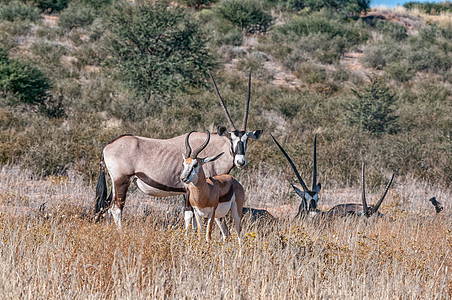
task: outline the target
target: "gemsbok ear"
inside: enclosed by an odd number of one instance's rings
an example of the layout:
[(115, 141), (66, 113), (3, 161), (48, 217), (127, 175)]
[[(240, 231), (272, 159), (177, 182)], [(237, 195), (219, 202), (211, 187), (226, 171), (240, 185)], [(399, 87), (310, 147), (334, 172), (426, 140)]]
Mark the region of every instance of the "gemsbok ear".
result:
[(217, 131), (217, 132), (219, 136), (223, 136), (227, 134), (228, 132), (226, 127), (222, 126), (218, 126)]
[(215, 156), (204, 158), (202, 160), (203, 164), (206, 163), (214, 161), (221, 157), (224, 153), (224, 152), (221, 153)]
[(263, 131), (264, 130), (255, 130), (255, 131), (248, 133), (248, 138), (257, 139), (262, 135)]
[(304, 193), (305, 195), (304, 191), (302, 191), (295, 186), (293, 184), (292, 186), (295, 191), (297, 195), (304, 199), (305, 198)]
[(320, 183), (318, 184), (317, 185), (315, 188), (316, 193), (319, 193), (321, 189), (321, 184)]

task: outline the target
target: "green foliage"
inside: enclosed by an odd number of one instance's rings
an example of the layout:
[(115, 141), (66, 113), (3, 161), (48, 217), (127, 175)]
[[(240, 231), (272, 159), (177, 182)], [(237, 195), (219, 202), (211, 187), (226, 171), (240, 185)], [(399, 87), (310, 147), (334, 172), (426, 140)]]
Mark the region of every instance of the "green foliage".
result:
[(309, 11), (319, 11), (323, 9), (327, 9), (341, 14), (347, 16), (358, 16), (362, 12), (366, 12), (370, 7), (370, 0), (279, 0), (277, 2), (279, 7), (287, 9), (293, 11), (299, 11), (303, 9), (307, 9)]
[(58, 24), (67, 30), (70, 30), (77, 27), (82, 27), (90, 25), (94, 21), (95, 17), (95, 11), (91, 7), (80, 4), (70, 4), (67, 8), (60, 13)]
[(14, 1), (7, 4), (0, 4), (0, 20), (6, 20), (12, 22), (18, 20), (28, 20), (33, 21), (37, 20), (41, 18), (39, 10), (32, 6), (28, 5), (22, 3), (17, 1)]
[(38, 8), (39, 8), (43, 11), (48, 11), (49, 13), (56, 12), (60, 11), (67, 7), (70, 1), (71, 0), (32, 0), (32, 2), (36, 4)]
[(96, 10), (105, 9), (103, 8), (107, 8), (116, 0), (72, 0), (71, 3), (74, 3), (82, 7), (84, 6), (84, 7), (88, 6)]
[(326, 11), (323, 11), (318, 13), (314, 13), (307, 15), (301, 15), (286, 23), (275, 27), (274, 31), (281, 34), (288, 39), (295, 37), (307, 36), (313, 34), (322, 34), (329, 38), (340, 37), (344, 37), (348, 45), (354, 45), (367, 39), (365, 32), (361, 26), (354, 27), (355, 23), (345, 23), (340, 19), (331, 14)]
[(266, 42), (269, 42), (268, 49), (277, 57), (281, 59), (287, 68), (294, 69), (299, 62), (308, 61), (314, 58), (323, 63), (330, 64), (339, 60), (342, 54), (351, 48), (368, 39), (369, 36), (366, 29), (361, 21), (356, 21), (345, 22), (339, 17), (324, 10), (325, 11), (317, 12), (311, 14), (298, 16), (282, 25), (274, 26)]
[(372, 77), (369, 85), (361, 92), (354, 90), (355, 99), (344, 105), (346, 112), (346, 118), (348, 123), (377, 136), (387, 133), (396, 133), (398, 129), (398, 125), (397, 122), (398, 116), (394, 114), (394, 105), (396, 101), (396, 95), (384, 83), (383, 79), (379, 77)]
[(215, 64), (207, 46), (207, 37), (200, 26), (182, 7), (168, 6), (166, 2), (159, 2), (137, 1), (135, 5), (125, 4), (116, 7), (108, 18), (108, 26), (111, 30), (111, 34), (108, 40), (109, 53), (111, 54), (113, 66), (117, 66), (122, 78), (142, 96), (145, 101), (149, 100), (153, 94), (173, 93), (179, 90), (183, 90), (190, 86), (201, 84), (208, 70)]
[(415, 72), (415, 71), (412, 66), (406, 59), (401, 59), (403, 60), (393, 62), (387, 65), (384, 69), (391, 77), (392, 78), (401, 82), (407, 82), (414, 76)]
[(223, 1), (218, 4), (217, 9), (220, 15), (227, 20), (231, 22), (236, 26), (251, 33), (262, 32), (266, 32), (271, 23), (272, 19), (271, 15), (269, 13), (265, 12), (262, 6), (262, 3), (256, 0), (229, 0), (227, 1)]
[(395, 22), (387, 21), (382, 21), (378, 20), (375, 26), (378, 31), (387, 36), (395, 40), (399, 41), (403, 40), (408, 37), (407, 31), (406, 27), (402, 25)]
[(9, 59), (2, 50), (0, 65), (0, 94), (5, 95), (9, 93), (13, 95), (15, 99), (18, 103), (22, 103), (36, 105), (44, 105), (48, 97), (48, 91), (50, 87), (48, 80), (44, 74), (30, 62), (14, 60)]
[(374, 69), (379, 70), (383, 69), (388, 63), (394, 61), (398, 59), (401, 53), (401, 49), (399, 45), (397, 45), (391, 41), (383, 41), (375, 44), (371, 44), (365, 48), (364, 53), (362, 60), (365, 65)]
[(177, 0), (177, 2), (188, 7), (191, 7), (196, 9), (200, 9), (207, 6), (211, 5), (211, 4), (216, 2), (216, 0)]
[(405, 8), (410, 9), (416, 8), (421, 10), (428, 14), (435, 15), (439, 14), (442, 12), (452, 12), (452, 3), (449, 1), (439, 2), (439, 3), (424, 1), (426, 2), (411, 1), (404, 4), (403, 5)]

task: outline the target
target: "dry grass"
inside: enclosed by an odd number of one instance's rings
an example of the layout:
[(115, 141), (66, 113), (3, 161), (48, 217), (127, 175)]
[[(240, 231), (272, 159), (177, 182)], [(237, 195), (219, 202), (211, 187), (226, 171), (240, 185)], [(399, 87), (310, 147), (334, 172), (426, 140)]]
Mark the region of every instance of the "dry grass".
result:
[[(244, 220), (244, 243), (240, 248), (235, 237), (223, 244), (218, 230), (214, 229), (213, 242), (208, 245), (191, 232), (185, 232), (172, 214), (180, 211), (181, 199), (173, 198), (153, 210), (158, 199), (149, 200), (138, 192), (132, 192), (126, 204), (126, 218), (123, 230), (119, 232), (114, 226), (93, 223), (84, 213), (92, 204), (93, 189), (74, 175), (69, 178), (34, 179), (17, 168), (6, 166), (0, 172), (0, 193), (9, 197), (3, 205), (17, 210), (3, 210), (0, 219), (1, 244), (0, 249), (0, 293), (4, 299), (108, 299), (112, 298), (131, 299), (175, 298), (202, 299), (298, 299), (302, 298), (369, 299), (452, 299), (452, 220), (450, 216), (450, 190), (445, 188), (436, 194), (446, 210), (436, 217), (433, 208), (417, 202), (432, 191), (415, 192), (428, 186), (407, 179), (408, 183), (397, 183), (383, 208), (388, 217), (379, 219), (361, 220), (353, 218), (343, 218), (327, 221), (294, 220), (282, 211), (277, 224), (256, 224), (248, 219)], [(276, 209), (281, 206), (296, 207), (284, 176), (277, 170), (260, 166), (238, 175), (248, 190), (248, 204)], [(358, 200), (358, 189), (339, 187), (323, 189), (321, 201), (329, 205), (349, 198), (349, 194)], [(52, 216), (46, 219), (38, 214), (39, 204), (45, 201)], [(264, 184), (269, 184), (271, 192), (261, 190)], [(369, 199), (375, 199), (378, 195), (370, 192)]]

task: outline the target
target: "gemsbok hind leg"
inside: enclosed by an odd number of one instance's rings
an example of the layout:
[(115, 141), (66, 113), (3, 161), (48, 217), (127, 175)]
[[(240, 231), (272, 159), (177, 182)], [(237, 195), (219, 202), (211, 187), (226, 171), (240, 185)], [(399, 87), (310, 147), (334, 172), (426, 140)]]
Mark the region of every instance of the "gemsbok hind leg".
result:
[(122, 211), (124, 207), (126, 198), (126, 194), (128, 189), (130, 185), (130, 177), (125, 177), (125, 176), (121, 178), (114, 181), (114, 185), (113, 189), (114, 195), (111, 208), (109, 210), (117, 227), (121, 229), (122, 223)]

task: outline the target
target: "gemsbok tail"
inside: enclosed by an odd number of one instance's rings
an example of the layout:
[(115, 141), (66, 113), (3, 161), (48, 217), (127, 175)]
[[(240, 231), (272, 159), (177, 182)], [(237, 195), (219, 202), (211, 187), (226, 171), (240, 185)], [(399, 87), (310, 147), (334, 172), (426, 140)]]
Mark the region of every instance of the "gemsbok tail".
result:
[(110, 191), (110, 195), (107, 199), (107, 192), (108, 194), (105, 175), (105, 169), (104, 167), (103, 154), (101, 159), (100, 166), (100, 172), (97, 183), (96, 190), (96, 195), (94, 211), (95, 217), (96, 222), (100, 219), (103, 213), (107, 208), (108, 207), (110, 202), (111, 202), (111, 193)]

